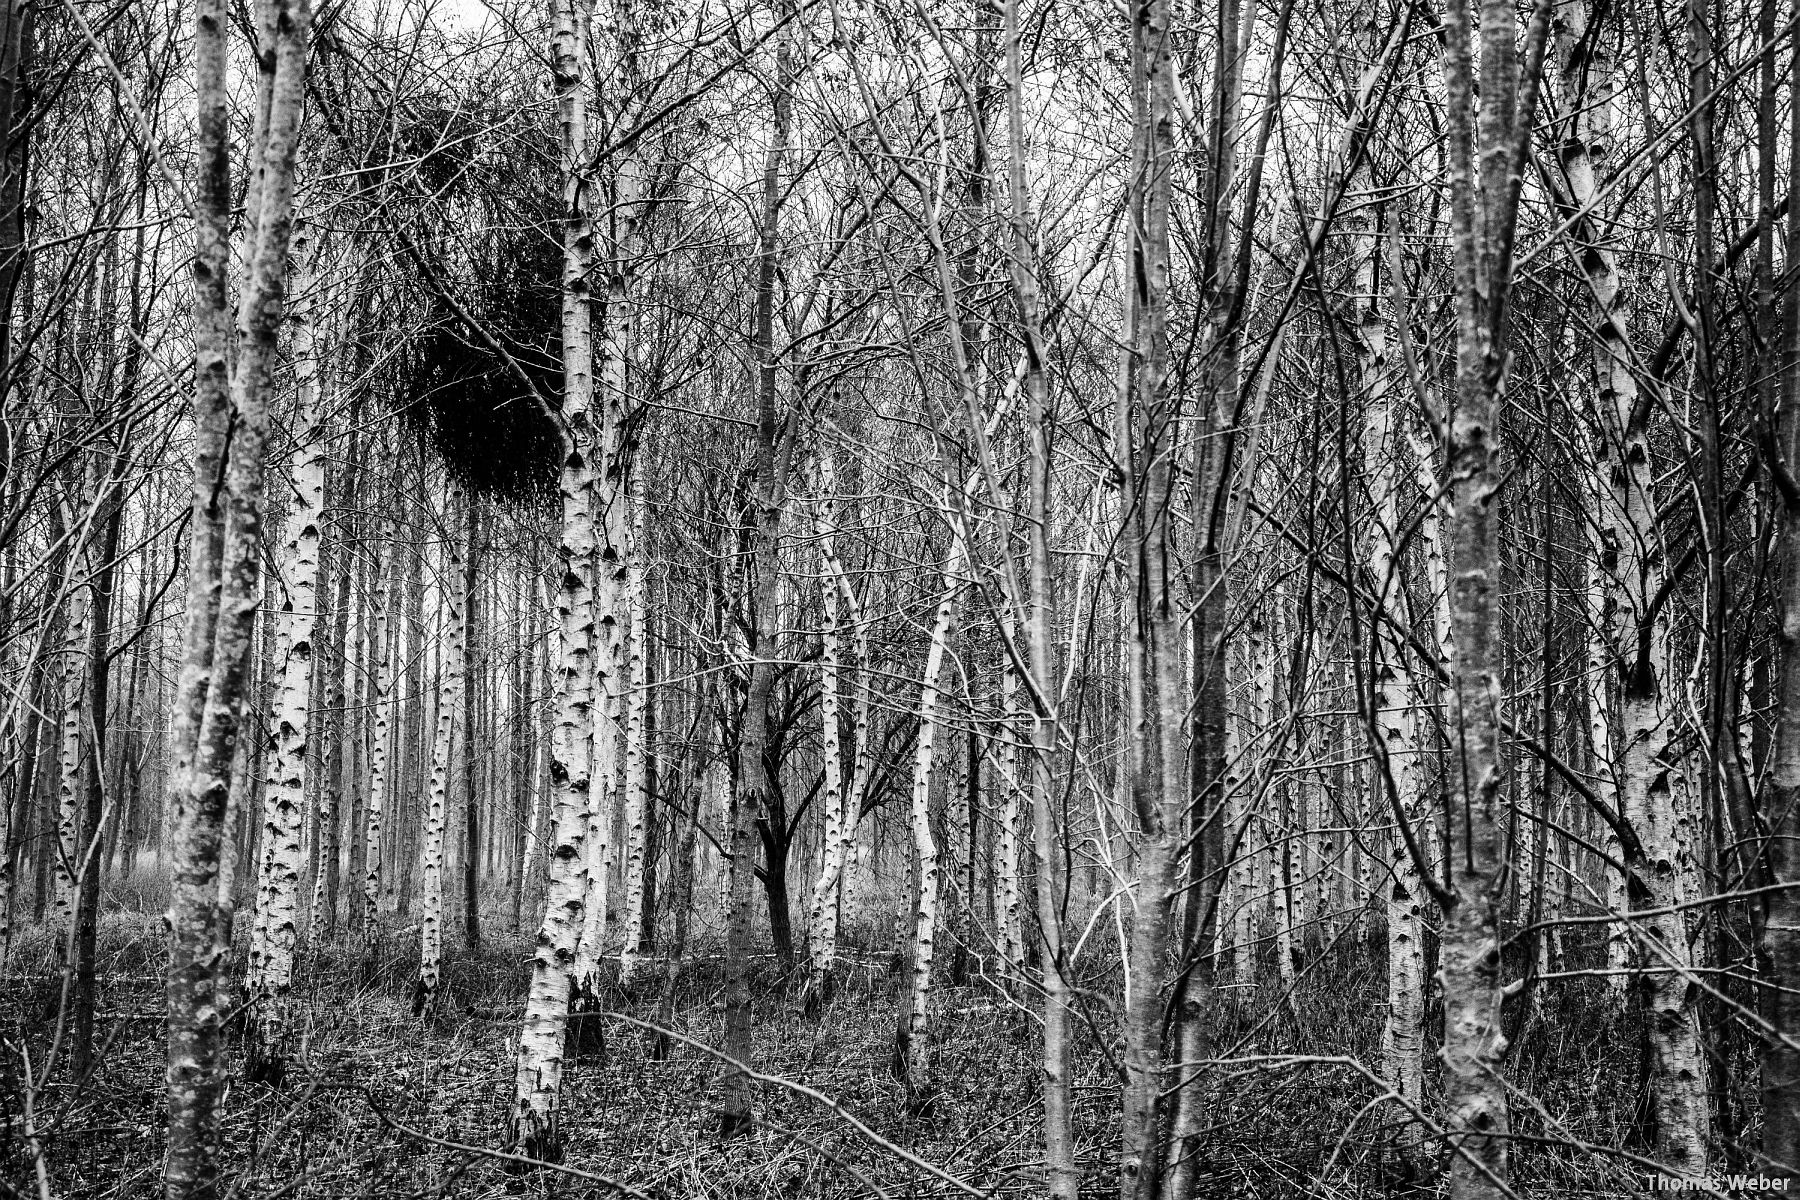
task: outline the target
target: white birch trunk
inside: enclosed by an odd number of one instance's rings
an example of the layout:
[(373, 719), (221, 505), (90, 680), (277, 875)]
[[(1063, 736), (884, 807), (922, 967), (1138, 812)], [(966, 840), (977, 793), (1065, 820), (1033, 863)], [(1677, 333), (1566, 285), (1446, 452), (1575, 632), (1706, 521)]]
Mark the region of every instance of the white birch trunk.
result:
[(623, 936), (620, 964), (620, 986), (631, 986), (642, 963), (640, 935), (644, 912), (647, 844), (646, 823), (648, 662), (647, 611), (642, 557), (644, 512), (641, 500), (633, 494), (627, 502), (631, 504), (633, 533), (630, 543), (628, 589), (629, 629), (629, 690), (626, 696), (624, 787), (625, 858)]
[(922, 679), (918, 713), (919, 726), (913, 772), (909, 818), (918, 868), (918, 896), (913, 915), (912, 960), (910, 964), (909, 1009), (905, 1017), (904, 1035), (897, 1049), (897, 1061), (906, 1067), (909, 1086), (920, 1096), (929, 1092), (923, 1078), (929, 1074), (932, 1055), (930, 1014), (932, 981), (939, 900), (939, 853), (930, 828), (930, 800), (935, 740), (938, 724), (939, 680), (955, 618), (964, 554), (960, 516), (952, 514), (953, 535), (942, 573), (943, 589), (936, 610)]
[(552, 0), (552, 71), (560, 127), (564, 209), (561, 304), (563, 460), (559, 478), (561, 505), (554, 726), (551, 739), (552, 817), (544, 918), (535, 940), (527, 1005), (521, 1029), (508, 1145), (526, 1156), (556, 1161), (562, 1156), (562, 1141), (558, 1109), (576, 957), (585, 915), (591, 796), (595, 677), (598, 471), (604, 468), (605, 449), (595, 431), (592, 320), (587, 281), (593, 257), (593, 224), (588, 210), (586, 72), (591, 5), (587, 0)]
[[(1585, 599), (1589, 626), (1586, 642), (1586, 686), (1593, 785), (1605, 805), (1619, 812), (1619, 793), (1614, 774), (1615, 750), (1612, 732), (1612, 692), (1613, 659), (1609, 644), (1607, 608), (1610, 586), (1607, 573), (1601, 564), (1601, 539), (1597, 531), (1591, 539), (1594, 557), (1589, 566)], [(1631, 931), (1628, 923), (1621, 918), (1607, 925), (1606, 962), (1608, 993), (1614, 1005), (1623, 1008), (1629, 992), (1631, 957)], [(1604, 901), (1609, 912), (1623, 915), (1629, 908), (1625, 874), (1605, 862), (1601, 868)], [(1623, 847), (1616, 831), (1608, 824), (1601, 843), (1611, 862), (1623, 861)]]
[(442, 980), (442, 934), (450, 785), (453, 766), (457, 715), (460, 711), (466, 663), (466, 618), (468, 597), (464, 593), (463, 548), (457, 542), (461, 526), (457, 510), (464, 501), (456, 484), (446, 478), (441, 495), (444, 531), (435, 589), (441, 616), (441, 661), (432, 744), (425, 827), (421, 863), (420, 927), (420, 970), (414, 998), (415, 1012), (429, 1016), (435, 1012)]
[(1359, 383), (1366, 405), (1360, 448), (1371, 501), (1366, 562), (1380, 611), (1370, 616), (1370, 721), (1378, 743), (1371, 771), (1372, 817), (1391, 827), (1385, 894), (1388, 1005), (1383, 1032), (1384, 1077), (1402, 1102), (1403, 1146), (1417, 1148), (1422, 1132), (1409, 1115), (1424, 1104), (1425, 1062), (1425, 960), (1422, 934), (1426, 896), (1413, 846), (1422, 847), (1426, 822), (1415, 697), (1422, 689), (1411, 668), (1403, 640), (1383, 618), (1403, 629), (1411, 627), (1396, 540), (1401, 529), (1400, 480), (1395, 450), (1394, 403), (1389, 375), (1387, 334), (1379, 300), (1376, 271), (1381, 259), (1378, 233), (1368, 216), (1359, 216), (1352, 246), (1357, 268), (1351, 299)]
[[(76, 919), (77, 861), (80, 854), (78, 820), (81, 805), (82, 725), (88, 686), (89, 620), (91, 589), (83, 577), (87, 571), (84, 553), (72, 552), (71, 576), (76, 578), (68, 593), (67, 650), (61, 655), (63, 691), (59, 716), (57, 818), (50, 912), (50, 925), (55, 934), (59, 962)], [(72, 533), (78, 546), (86, 542), (86, 536)]]
[(296, 444), (286, 538), (275, 569), (286, 596), (277, 619), (279, 677), (266, 769), (255, 915), (247, 963), (246, 995), (256, 1033), (252, 1063), (278, 1073), (286, 1056), (288, 995), (292, 981), (298, 929), (301, 878), (306, 862), (302, 827), (310, 765), (307, 759), (314, 664), (319, 628), (318, 589), (326, 476), (324, 433), (319, 401), (309, 280), (298, 281), (292, 348), (297, 385)]
[[(1654, 464), (1647, 424), (1654, 407), (1639, 405), (1638, 356), (1631, 343), (1629, 297), (1619, 271), (1610, 220), (1597, 211), (1577, 231), (1585, 240), (1578, 253), (1593, 299), (1597, 425), (1594, 472), (1600, 493), (1601, 568), (1608, 574), (1611, 655), (1623, 675), (1619, 698), (1621, 740), (1615, 752), (1615, 783), (1623, 815), (1639, 846), (1623, 854), (1639, 893), (1626, 902), (1655, 914), (1633, 917), (1653, 1059), (1652, 1077), (1659, 1158), (1675, 1171), (1704, 1174), (1710, 1137), (1710, 1107), (1690, 973), (1693, 965), (1685, 921), (1680, 913), (1654, 912), (1681, 901), (1682, 880), (1692, 873), (1690, 822), (1676, 795), (1676, 727), (1657, 677), (1674, 678), (1666, 660), (1667, 621), (1649, 607), (1662, 585)], [(1561, 150), (1572, 204), (1585, 211), (1603, 202), (1599, 184), (1612, 148), (1613, 62), (1603, 39), (1588, 38), (1589, 11), (1582, 3), (1558, 8), (1557, 42), (1566, 128)]]
[(822, 799), (824, 818), (820, 873), (813, 890), (809, 914), (810, 981), (806, 1006), (812, 1011), (829, 999), (835, 955), (844, 868), (854, 835), (854, 816), (846, 816), (840, 712), (842, 663), (842, 617), (839, 579), (842, 573), (835, 548), (836, 483), (830, 447), (820, 449), (816, 524), (822, 565), (823, 628), (821, 634)]
[(238, 298), (235, 356), (229, 295), (232, 181), (228, 111), (228, 12), (217, 0), (197, 0), (192, 53), (196, 96), (193, 327), (195, 346), (193, 481), (185, 623), (173, 719), (167, 836), (172, 854), (168, 979), (168, 1129), (162, 1174), (169, 1197), (211, 1196), (218, 1186), (219, 1105), (225, 1086), (220, 968), (230, 949), (231, 909), (218, 890), (227, 876), (228, 824), (234, 804), (231, 764), (237, 752), (261, 566), (264, 455), (268, 436), (267, 378), (275, 358), (291, 231), (295, 154), (300, 138), (311, 11), (307, 0), (279, 0), (263, 8), (265, 41), (256, 67), (262, 114), (246, 155), (258, 164), (244, 198), (250, 251)]
[[(596, 697), (599, 714), (592, 731), (590, 752), (592, 796), (586, 843), (587, 863), (587, 891), (581, 937), (574, 963), (575, 986), (586, 1003), (598, 996), (598, 967), (605, 954), (609, 908), (610, 871), (612, 863), (612, 835), (621, 795), (617, 698), (602, 693), (601, 673), (596, 662)], [(604, 645), (604, 635), (596, 640)]]
[[(1270, 783), (1277, 805), (1269, 852), (1269, 868), (1275, 951), (1278, 978), (1290, 996), (1296, 973), (1295, 953), (1294, 848), (1297, 835), (1292, 802), (1292, 786), (1285, 776)], [(1271, 718), (1278, 716), (1275, 700), (1281, 673), (1282, 653), (1286, 645), (1286, 606), (1284, 589), (1277, 583), (1272, 592), (1271, 634), (1268, 660), (1271, 679)], [(1276, 762), (1271, 769), (1280, 770), (1285, 764)], [(1290, 694), (1287, 699), (1290, 706), (1295, 702)]]
[(1019, 766), (1020, 755), (1016, 739), (1023, 720), (1017, 705), (1017, 680), (1011, 666), (1003, 667), (1002, 686), (1003, 723), (995, 754), (999, 784), (1004, 798), (997, 835), (995, 875), (1001, 961), (1004, 979), (1022, 980), (1025, 961), (1023, 926), (1023, 896), (1020, 875), (1021, 854), (1020, 832), (1024, 811), (1025, 789)]
[(1260, 616), (1251, 620), (1246, 637), (1249, 682), (1246, 711), (1237, 721), (1238, 730), (1234, 746), (1228, 736), (1228, 757), (1239, 764), (1235, 770), (1236, 793), (1233, 832), (1242, 830), (1233, 866), (1235, 881), (1234, 981), (1248, 999), (1248, 991), (1256, 986), (1258, 975), (1256, 946), (1262, 830), (1255, 808), (1257, 774), (1251, 749), (1258, 744), (1265, 705), (1264, 690), (1267, 679), (1262, 667), (1265, 632)]
[[(368, 796), (364, 820), (364, 877), (360, 882), (364, 912), (363, 932), (368, 953), (373, 955), (380, 943), (379, 921), (383, 875), (383, 838), (389, 780), (389, 764), (399, 694), (394, 679), (394, 648), (398, 644), (401, 622), (399, 613), (390, 614), (392, 595), (391, 581), (400, 556), (395, 552), (392, 563), (377, 563), (375, 570), (377, 582), (373, 603), (371, 647), (375, 662)], [(392, 523), (384, 518), (378, 544), (392, 544)]]

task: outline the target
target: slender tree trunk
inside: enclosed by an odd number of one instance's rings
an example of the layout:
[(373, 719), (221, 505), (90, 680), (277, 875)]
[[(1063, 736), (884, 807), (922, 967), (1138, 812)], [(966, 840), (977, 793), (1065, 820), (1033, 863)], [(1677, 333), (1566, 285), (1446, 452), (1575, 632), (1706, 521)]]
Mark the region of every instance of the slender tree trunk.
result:
[[(71, 495), (68, 524), (79, 548), (72, 556), (64, 637), (67, 648), (61, 656), (62, 691), (59, 728), (60, 736), (51, 911), (51, 928), (55, 937), (58, 960), (65, 968), (73, 966), (67, 956), (76, 918), (80, 803), (82, 798), (83, 722), (89, 677), (94, 665), (90, 660), (90, 624), (94, 607), (93, 563), (86, 547), (93, 535), (81, 531), (80, 496)], [(80, 493), (87, 494), (94, 481), (84, 471)]]
[(523, 914), (538, 874), (546, 789), (539, 786), (536, 745), (549, 740), (538, 731), (536, 687), (548, 674), (548, 647), (539, 645), (544, 635), (540, 605), (529, 604), (534, 595), (522, 594), (520, 603), (530, 605), (526, 642), (521, 648), (514, 718), (514, 755), (517, 774), (516, 795), (522, 809), (523, 825), (514, 880), (513, 923), (515, 930), (522, 928)]
[(97, 1001), (96, 960), (104, 838), (109, 797), (105, 788), (109, 715), (109, 665), (119, 543), (124, 510), (122, 484), (115, 478), (119, 463), (108, 452), (106, 464), (96, 471), (99, 481), (96, 521), (98, 526), (91, 562), (93, 578), (87, 626), (85, 697), (82, 703), (85, 751), (81, 772), (82, 810), (76, 865), (78, 872), (73, 964), (75, 976), (71, 1063), (78, 1078), (85, 1078), (94, 1067), (94, 1024)]
[(348, 465), (337, 486), (337, 511), (335, 523), (335, 590), (329, 646), (331, 658), (325, 696), (325, 737), (323, 772), (315, 816), (319, 848), (309, 939), (315, 948), (336, 933), (340, 876), (342, 815), (346, 758), (354, 770), (356, 720), (347, 707), (347, 697), (354, 694), (355, 684), (349, 675), (358, 658), (352, 651), (350, 622), (354, 565), (350, 552), (348, 515), (355, 505), (355, 484), (361, 457), (360, 430), (352, 429)]
[[(360, 833), (363, 846), (363, 872), (360, 878), (362, 925), (366, 948), (371, 961), (379, 945), (385, 823), (389, 786), (389, 764), (396, 735), (399, 686), (395, 676), (395, 650), (399, 645), (405, 616), (395, 606), (392, 583), (399, 564), (397, 552), (391, 562), (378, 562), (375, 568), (376, 584), (373, 600), (371, 646), (374, 668), (371, 685), (372, 719), (369, 776), (364, 825)], [(391, 544), (392, 524), (383, 520), (377, 542)]]
[(307, 781), (315, 772), (308, 760), (311, 705), (320, 619), (318, 598), (326, 475), (326, 451), (317, 377), (310, 281), (297, 280), (293, 348), (298, 397), (297, 437), (286, 541), (275, 568), (284, 595), (276, 630), (279, 679), (263, 800), (255, 914), (244, 989), (251, 1011), (250, 1077), (279, 1083), (284, 1075), (289, 1033), (288, 996), (292, 983), (299, 924), (300, 886), (304, 861), (302, 822)]
[[(1765, 1013), (1774, 1031), (1761, 1044), (1759, 1091), (1764, 1117), (1761, 1155), (1769, 1173), (1788, 1182), (1790, 1191), (1800, 1179), (1800, 406), (1800, 278), (1786, 280), (1780, 350), (1780, 397), (1785, 418), (1778, 432), (1782, 505), (1779, 530), (1780, 598), (1778, 637), (1781, 656), (1774, 739), (1762, 804), (1762, 821), (1767, 833), (1766, 856), (1771, 883), (1785, 886), (1769, 894), (1760, 956), (1770, 965)], [(1800, 104), (1791, 113), (1789, 179), (1800, 176)], [(1787, 246), (1800, 246), (1800, 206), (1789, 201)]]
[(479, 569), (480, 533), (479, 508), (472, 496), (468, 500), (465, 521), (466, 548), (461, 585), (465, 608), (465, 667), (461, 701), (462, 735), (457, 743), (456, 764), (464, 813), (461, 864), (461, 893), (465, 944), (473, 951), (481, 946), (479, 895), (482, 843), (480, 811), (482, 795), (477, 775), (477, 759), (487, 757), (474, 751), (480, 725), (478, 702), (487, 680), (483, 669), (486, 659), (480, 641), (486, 614), (481, 610)]
[[(1062, 880), (1054, 807), (1053, 774), (1061, 729), (1060, 682), (1051, 638), (1056, 607), (1050, 554), (1052, 426), (1038, 261), (1026, 175), (1025, 102), (1019, 0), (1003, 0), (1002, 33), (1005, 45), (1009, 205), (1012, 277), (1025, 356), (1024, 394), (1027, 402), (1029, 592), (1025, 623), (1029, 667), (1036, 683), (1037, 700), (1031, 707), (1029, 781), (1031, 836), (1037, 860), (1036, 914), (1044, 997), (1042, 1106), (1047, 1195), (1054, 1200), (1076, 1200), (1080, 1182), (1073, 1137), (1069, 1076), (1070, 996), (1062, 926)], [(1020, 799), (1025, 791), (1016, 775), (1018, 758), (1012, 746), (1012, 695), (1005, 696), (1009, 730), (1001, 738), (1002, 787), (1006, 793), (1000, 853), (1003, 952), (1007, 979), (1017, 980), (1024, 969), (1018, 837)]]
[(623, 804), (626, 844), (620, 987), (631, 986), (640, 967), (643, 948), (642, 930), (646, 901), (647, 857), (649, 838), (646, 823), (648, 676), (649, 645), (644, 574), (639, 560), (643, 544), (643, 504), (633, 489), (624, 500), (632, 507), (628, 589), (628, 690), (625, 697), (625, 759), (623, 777)]
[(688, 942), (692, 907), (699, 804), (698, 793), (689, 792), (694, 817), (688, 820), (677, 852), (671, 902), (674, 907), (674, 924), (667, 965), (663, 973), (656, 1019), (659, 1030), (655, 1037), (649, 1056), (653, 1061), (665, 1061), (669, 1056), (669, 1038), (663, 1031), (673, 1027), (675, 1014), (675, 995)]
[(1374, 740), (1376, 777), (1390, 802), (1395, 831), (1389, 842), (1388, 881), (1385, 891), (1388, 1005), (1383, 1037), (1384, 1077), (1403, 1104), (1401, 1144), (1409, 1158), (1420, 1158), (1422, 1127), (1410, 1116), (1425, 1102), (1425, 968), (1423, 929), (1426, 894), (1415, 852), (1423, 843), (1423, 768), (1414, 703), (1420, 691), (1405, 650), (1382, 615), (1391, 613), (1400, 628), (1412, 627), (1397, 544), (1402, 522), (1387, 337), (1378, 281), (1382, 233), (1369, 213), (1352, 216), (1351, 251), (1356, 270), (1347, 314), (1356, 348), (1356, 390), (1366, 399), (1361, 447), (1370, 500), (1366, 563), (1377, 596), (1369, 624), (1368, 715)]
[[(1624, 860), (1625, 872), (1607, 891), (1620, 910), (1664, 910), (1677, 901), (1691, 839), (1670, 788), (1677, 731), (1657, 677), (1669, 638), (1666, 620), (1651, 604), (1663, 585), (1649, 419), (1655, 409), (1640, 396), (1638, 355), (1632, 344), (1629, 297), (1619, 269), (1612, 222), (1601, 214), (1600, 180), (1612, 153), (1615, 74), (1608, 43), (1591, 26), (1587, 4), (1558, 8), (1557, 48), (1564, 127), (1561, 158), (1569, 205), (1585, 214), (1576, 224), (1580, 260), (1593, 301), (1595, 394), (1594, 484), (1598, 505), (1600, 607), (1609, 643), (1604, 672), (1592, 686), (1594, 752), (1609, 759), (1602, 798), (1615, 801), (1633, 835), (1622, 843), (1614, 832), (1606, 846)], [(1621, 922), (1609, 935), (1609, 966), (1623, 968), (1630, 930), (1635, 933), (1654, 1060), (1652, 1070), (1660, 1157), (1677, 1170), (1703, 1172), (1710, 1120), (1696, 1012), (1690, 998), (1690, 953), (1684, 917), (1663, 911)], [(1620, 743), (1612, 746), (1605, 680), (1609, 674), (1618, 677)]]
[(921, 685), (909, 820), (915, 853), (914, 870), (916, 883), (909, 941), (912, 953), (895, 1042), (894, 1075), (907, 1084), (913, 1110), (922, 1114), (933, 1104), (931, 997), (940, 894), (939, 852), (929, 822), (940, 691), (939, 680), (955, 621), (957, 597), (961, 589), (965, 550), (960, 514), (952, 513), (953, 533), (942, 573), (942, 592), (936, 608)]
[(727, 919), (724, 1052), (738, 1067), (728, 1068), (721, 1092), (718, 1128), (723, 1139), (746, 1135), (752, 1128), (753, 1083), (743, 1068), (753, 1068), (751, 990), (750, 985), (755, 851), (760, 831), (770, 820), (769, 705), (776, 677), (778, 576), (787, 472), (793, 444), (792, 420), (783, 421), (778, 408), (778, 361), (775, 340), (776, 281), (782, 255), (780, 224), (794, 85), (799, 63), (791, 29), (779, 37), (772, 102), (770, 141), (764, 154), (752, 347), (757, 401), (749, 543), (743, 574), (751, 581), (749, 678), (738, 743), (738, 768), (726, 852), (732, 861)]
[(531, 979), (519, 1043), (514, 1104), (506, 1143), (526, 1156), (559, 1162), (563, 1136), (558, 1111), (577, 952), (585, 916), (594, 734), (598, 478), (605, 451), (595, 423), (592, 325), (588, 276), (593, 260), (593, 221), (588, 206), (586, 72), (591, 7), (586, 0), (553, 0), (551, 55), (559, 121), (564, 191), (561, 335), (563, 363), (563, 460), (559, 482), (562, 505), (554, 687), (555, 722), (550, 742), (552, 847), (546, 886), (545, 914), (534, 944)]
[(1173, 164), (1173, 87), (1169, 11), (1166, 0), (1137, 0), (1133, 8), (1131, 62), (1133, 133), (1129, 194), (1133, 290), (1128, 301), (1120, 436), (1126, 456), (1124, 511), (1128, 514), (1131, 662), (1128, 686), (1130, 799), (1140, 836), (1135, 901), (1126, 966), (1129, 998), (1123, 1017), (1121, 1200), (1155, 1200), (1161, 1193), (1164, 1151), (1162, 1094), (1166, 1085), (1162, 1018), (1176, 851), (1183, 837), (1182, 738), (1184, 708), (1178, 610), (1171, 574), (1173, 479), (1178, 429), (1168, 376), (1169, 219)]
[(432, 739), (421, 866), (420, 965), (413, 1000), (414, 1013), (430, 1020), (436, 1014), (442, 980), (442, 952), (448, 824), (457, 729), (466, 673), (466, 619), (468, 600), (463, 562), (469, 548), (459, 545), (459, 506), (470, 502), (455, 482), (447, 478), (440, 493), (443, 528), (435, 590), (441, 622), (440, 636), (441, 662)]
[(817, 526), (823, 575), (821, 582), (823, 615), (820, 673), (823, 781), (821, 787), (824, 822), (820, 875), (814, 886), (809, 921), (811, 972), (804, 1008), (814, 1018), (831, 999), (845, 867), (854, 844), (856, 822), (855, 795), (846, 803), (842, 733), (843, 624), (846, 606), (853, 615), (856, 610), (855, 599), (836, 549), (836, 481), (831, 447), (819, 448), (819, 490)]
[[(1238, 162), (1245, 63), (1250, 53), (1257, 6), (1226, 0), (1216, 9), (1214, 77), (1211, 88), (1206, 168), (1201, 178), (1203, 243), (1208, 262), (1200, 286), (1204, 317), (1199, 421), (1192, 439), (1190, 594), (1192, 598), (1191, 702), (1181, 694), (1172, 675), (1164, 684), (1170, 721), (1191, 707), (1193, 718), (1183, 761), (1163, 762), (1172, 787), (1184, 787), (1183, 800), (1163, 820), (1175, 822), (1165, 836), (1185, 838), (1186, 852), (1180, 944), (1182, 956), (1173, 1002), (1178, 1060), (1188, 1064), (1211, 1058), (1219, 996), (1216, 990), (1222, 891), (1228, 883), (1227, 837), (1242, 826), (1226, 819), (1238, 806), (1242, 771), (1229, 744), (1228, 662), (1229, 658), (1228, 557), (1232, 535), (1226, 518), (1233, 487), (1233, 457), (1240, 383), (1239, 300), (1243, 286), (1234, 211), (1239, 203)], [(1146, 1160), (1138, 1194), (1184, 1200), (1192, 1193), (1203, 1120), (1198, 1070), (1187, 1070), (1173, 1091), (1165, 1179), (1162, 1163)], [(1160, 238), (1157, 308), (1166, 305), (1168, 176), (1173, 169), (1172, 81), (1152, 74), (1144, 98), (1153, 116), (1142, 123), (1144, 173), (1159, 191), (1157, 215), (1144, 243)], [(1171, 631), (1165, 652), (1174, 672), (1181, 652)], [(1245, 194), (1246, 223), (1254, 217), (1255, 180)], [(1250, 965), (1253, 947), (1240, 939), (1239, 967)], [(1165, 318), (1159, 310), (1152, 324), (1158, 338), (1166, 343)], [(1162, 72), (1170, 72), (1165, 48), (1155, 61)], [(1162, 389), (1166, 366), (1158, 363), (1154, 385)], [(1139, 389), (1150, 409), (1148, 382)], [(1179, 737), (1179, 727), (1164, 730), (1165, 737)], [(1146, 284), (1140, 291), (1148, 298), (1157, 288)]]

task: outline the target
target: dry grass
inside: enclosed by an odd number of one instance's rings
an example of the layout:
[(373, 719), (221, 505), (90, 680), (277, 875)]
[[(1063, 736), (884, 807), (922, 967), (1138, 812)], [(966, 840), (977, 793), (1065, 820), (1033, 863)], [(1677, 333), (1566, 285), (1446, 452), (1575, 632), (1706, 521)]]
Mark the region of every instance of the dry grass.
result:
[[(300, 1060), (281, 1089), (235, 1081), (223, 1109), (229, 1196), (288, 1199), (607, 1195), (606, 1187), (546, 1170), (520, 1175), (481, 1151), (497, 1145), (512, 1090), (512, 1038), (524, 990), (525, 939), (492, 931), (482, 952), (457, 954), (448, 966), (453, 1000), (430, 1028), (409, 1013), (416, 937), (398, 933), (373, 962), (343, 941), (305, 958), (296, 1001), (305, 1026)], [(1272, 984), (1237, 1000), (1219, 1030), (1240, 1061), (1205, 1078), (1210, 1128), (1199, 1169), (1203, 1197), (1357, 1199), (1437, 1193), (1442, 1181), (1410, 1182), (1387, 1147), (1395, 1113), (1355, 1071), (1306, 1056), (1379, 1060), (1382, 977), (1366, 938), (1350, 937), (1327, 949), (1288, 1004)], [(855, 953), (845, 984), (817, 1021), (804, 1017), (770, 965), (763, 974), (755, 1043), (762, 1069), (827, 1093), (885, 1137), (993, 1197), (1039, 1195), (1034, 1023), (984, 984), (941, 989), (940, 1102), (926, 1120), (908, 1116), (905, 1090), (887, 1074), (894, 1007), (884, 949)], [(645, 1032), (611, 1021), (607, 1060), (574, 1067), (564, 1097), (568, 1164), (670, 1200), (948, 1196), (952, 1190), (872, 1143), (816, 1101), (771, 1085), (760, 1088), (756, 1136), (726, 1145), (714, 1139), (711, 1105), (720, 1070), (702, 1051), (677, 1041), (667, 1062), (651, 1059)], [(161, 933), (151, 890), (123, 888), (102, 927), (104, 1065), (85, 1082), (61, 1074), (37, 1097), (56, 1197), (72, 1200), (155, 1197), (162, 1136)], [(1630, 1125), (1634, 1042), (1594, 993), (1567, 989), (1520, 1040), (1518, 1130), (1538, 1136), (1564, 1129), (1592, 1142), (1617, 1145)], [(1094, 1007), (1076, 1045), (1076, 1122), (1087, 1195), (1113, 1195), (1118, 1087), (1098, 1038), (1113, 1036), (1106, 1009)], [(1618, 1197), (1640, 1193), (1636, 1169), (1565, 1147), (1522, 1145), (1514, 1157), (1521, 1196)], [(0, 1007), (9, 1040), (42, 1057), (57, 1010), (53, 947), (39, 930), (21, 938)], [(720, 1022), (717, 947), (702, 940), (682, 978), (673, 1031), (700, 1044), (717, 1044)], [(17, 1189), (30, 1174), (15, 1118), (0, 1156), (0, 1180)], [(18, 1115), (20, 1079), (13, 1053), (4, 1100), (8, 1119)], [(613, 1003), (645, 1020), (654, 1015), (654, 996)], [(1109, 994), (1117, 979), (1083, 980), (1093, 995)]]

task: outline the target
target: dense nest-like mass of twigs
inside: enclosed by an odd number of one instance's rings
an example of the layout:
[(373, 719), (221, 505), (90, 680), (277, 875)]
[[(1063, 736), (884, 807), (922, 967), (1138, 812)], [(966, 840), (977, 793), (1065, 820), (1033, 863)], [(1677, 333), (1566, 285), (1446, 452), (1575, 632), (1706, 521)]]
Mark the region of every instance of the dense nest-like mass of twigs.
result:
[(460, 287), (434, 268), (433, 288), (454, 291), (459, 314), (436, 293), (426, 296), (436, 321), (396, 359), (388, 384), (397, 411), (409, 427), (424, 438), (454, 477), (473, 492), (499, 501), (534, 507), (547, 505), (556, 494), (562, 440), (552, 409), (560, 403), (559, 249), (543, 232), (529, 228), (510, 233), (490, 264), (471, 284)]

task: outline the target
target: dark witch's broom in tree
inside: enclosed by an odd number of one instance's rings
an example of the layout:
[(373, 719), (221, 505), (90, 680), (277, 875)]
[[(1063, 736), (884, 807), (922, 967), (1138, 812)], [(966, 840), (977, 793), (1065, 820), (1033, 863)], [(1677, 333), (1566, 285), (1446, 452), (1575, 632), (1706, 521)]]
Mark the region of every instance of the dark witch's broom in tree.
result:
[[(413, 255), (440, 319), (394, 366), (386, 389), (404, 424), (441, 464), (444, 545), (439, 594), (444, 608), (446, 646), (430, 772), (423, 867), (420, 969), (414, 992), (414, 1014), (428, 1017), (441, 1008), (441, 954), (447, 830), (455, 780), (466, 780), (470, 730), (452, 737), (466, 676), (467, 627), (475, 568), (473, 542), (478, 505), (485, 501), (548, 516), (562, 453), (553, 294), (554, 246), (545, 235), (530, 231), (507, 238), (496, 249), (497, 268), (468, 297), (457, 296), (437, 267), (415, 243)], [(474, 919), (472, 889), (464, 881), (469, 921)], [(470, 864), (477, 853), (472, 831), (464, 851)]]

